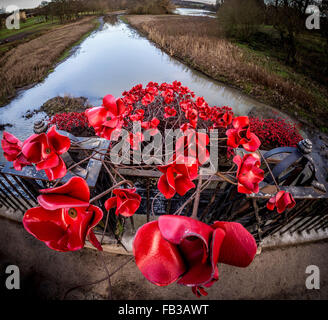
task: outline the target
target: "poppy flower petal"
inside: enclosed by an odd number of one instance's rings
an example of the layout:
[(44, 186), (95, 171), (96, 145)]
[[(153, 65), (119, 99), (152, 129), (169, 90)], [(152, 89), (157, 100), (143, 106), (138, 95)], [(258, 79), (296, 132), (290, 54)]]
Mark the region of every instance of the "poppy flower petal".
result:
[(189, 179), (184, 176), (178, 176), (175, 180), (175, 188), (178, 194), (182, 196), (184, 196), (190, 189), (195, 188), (195, 184)]
[(118, 113), (116, 101), (116, 98), (112, 95), (106, 95), (103, 99), (103, 106), (108, 110), (114, 115), (117, 115)]
[(243, 148), (248, 151), (253, 152), (259, 149), (259, 148), (261, 144), (260, 139), (253, 133), (251, 133), (250, 136), (250, 140), (246, 143), (242, 144)]
[(160, 192), (164, 195), (166, 199), (168, 199), (172, 198), (175, 194), (176, 192), (174, 188), (170, 187), (169, 183), (168, 183), (166, 174), (165, 174), (161, 176), (158, 181), (158, 185), (157, 185)]
[(217, 228), (221, 228), (226, 232), (223, 242), (221, 246), (219, 258), (219, 262), (239, 267), (247, 267), (253, 260), (255, 256), (257, 250), (257, 246), (254, 238), (240, 223), (230, 222), (215, 222), (211, 227)]
[(208, 251), (208, 246), (209, 240), (213, 231), (211, 227), (204, 223), (194, 219), (188, 217), (172, 215), (161, 215), (158, 220), (158, 225), (163, 237), (167, 240), (175, 244), (179, 244), (185, 238), (189, 236), (194, 236), (201, 239), (204, 243), (207, 251)]
[(91, 229), (88, 235), (89, 240), (92, 245), (100, 251), (103, 251), (103, 249), (100, 243), (94, 233)]
[(112, 197), (108, 199), (107, 199), (104, 205), (105, 205), (106, 210), (108, 211), (112, 208), (117, 206), (117, 197)]
[(65, 195), (57, 194), (45, 194), (37, 196), (37, 199), (40, 205), (44, 208), (48, 210), (54, 210), (62, 208), (79, 207), (85, 207), (89, 206), (89, 202), (82, 201), (78, 199), (70, 197)]
[(79, 177), (72, 177), (68, 182), (61, 186), (55, 188), (43, 189), (40, 190), (40, 193), (47, 194), (62, 194), (85, 202), (89, 202), (90, 197), (90, 193), (89, 188), (86, 182), (83, 178)]
[(50, 181), (54, 180), (59, 179), (65, 176), (67, 172), (67, 169), (65, 163), (62, 159), (63, 158), (59, 157), (59, 162), (58, 166), (52, 168), (46, 169), (44, 169), (47, 176)]
[(56, 223), (56, 219), (58, 219), (61, 214), (61, 210), (49, 211), (41, 207), (35, 207), (26, 211), (26, 212), (23, 218), (23, 223), (24, 227), (27, 231), (38, 239), (42, 241), (49, 241), (55, 239), (60, 239), (64, 235), (65, 231)]
[(108, 111), (106, 108), (102, 107), (93, 107), (95, 108), (90, 108), (85, 111), (85, 113), (88, 119), (89, 124), (93, 127), (97, 127), (101, 126), (104, 121), (106, 120), (106, 116), (108, 112)]
[(239, 142), (238, 131), (235, 129), (228, 129), (226, 132), (227, 137), (228, 135), (227, 145), (233, 148), (237, 148), (239, 146)]
[(32, 163), (37, 163), (41, 161), (42, 159), (42, 153), (41, 155), (42, 150), (42, 146), (40, 141), (34, 141), (37, 136), (36, 134), (31, 136), (28, 139), (23, 142), (22, 151), (23, 154), (28, 161)]
[(60, 162), (59, 157), (56, 153), (54, 153), (47, 158), (47, 159), (36, 164), (36, 168), (37, 170), (41, 170), (53, 168), (58, 166)]
[(87, 210), (88, 211), (92, 211), (93, 213), (93, 217), (89, 224), (89, 226), (87, 230), (87, 233), (99, 223), (103, 217), (103, 212), (100, 208), (96, 206), (90, 205)]
[(135, 199), (129, 199), (125, 201), (121, 204), (121, 205), (117, 207), (117, 212), (121, 215), (127, 217), (131, 217), (138, 209), (140, 205), (140, 201), (139, 201)]
[(122, 115), (125, 112), (126, 108), (124, 103), (122, 99), (118, 98), (116, 101), (117, 108), (118, 112), (118, 115)]
[(226, 234), (224, 230), (220, 228), (218, 228), (213, 231), (211, 247), (211, 261), (213, 270), (214, 272), (217, 267), (217, 264), (219, 260), (220, 252), (221, 247), (224, 240), (225, 234)]
[(186, 267), (178, 249), (175, 245), (165, 240), (162, 236), (157, 221), (153, 221), (144, 225), (137, 231), (133, 245), (133, 251), (135, 258), (136, 264), (144, 276), (151, 282), (159, 286), (165, 286), (174, 282), (186, 271)]
[(275, 207), (275, 201), (276, 203), (275, 197), (271, 197), (268, 201), (266, 205), (267, 209), (273, 211)]
[(289, 192), (286, 192), (282, 190), (283, 191), (279, 191), (276, 196), (276, 203), (277, 211), (278, 213), (282, 213), (286, 208), (292, 208), (294, 207), (296, 203), (295, 201)]
[(56, 126), (52, 126), (48, 131), (47, 134), (48, 140), (49, 142), (55, 150), (58, 155), (62, 154), (68, 151), (70, 147), (70, 139), (67, 137), (63, 135), (58, 133), (56, 130)]
[(233, 127), (237, 129), (245, 128), (245, 127), (249, 126), (249, 117), (247, 116), (239, 116), (241, 117), (236, 117), (233, 121)]
[(8, 132), (4, 131), (3, 134), (3, 138), (6, 142), (7, 141), (12, 144), (17, 144), (17, 145), (21, 144), (21, 141), (16, 137), (12, 134)]

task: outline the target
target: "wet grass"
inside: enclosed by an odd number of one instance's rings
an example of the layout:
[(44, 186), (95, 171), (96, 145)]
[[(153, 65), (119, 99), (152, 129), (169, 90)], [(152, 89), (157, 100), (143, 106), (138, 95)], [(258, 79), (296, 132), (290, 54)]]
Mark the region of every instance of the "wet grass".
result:
[[(282, 60), (284, 52), (279, 52), (275, 55), (271, 54), (265, 43), (262, 48), (255, 48), (249, 43), (239, 43), (235, 41), (225, 39), (220, 31), (216, 20), (205, 17), (157, 16), (127, 16), (125, 20), (158, 45), (170, 55), (178, 58), (188, 65), (204, 73), (213, 78), (238, 88), (247, 94), (261, 101), (286, 112), (308, 124), (320, 127), (326, 127), (328, 120), (328, 92), (327, 87), (312, 77), (300, 72), (299, 68), (285, 65)], [(263, 26), (275, 43), (274, 30), (269, 26)]]

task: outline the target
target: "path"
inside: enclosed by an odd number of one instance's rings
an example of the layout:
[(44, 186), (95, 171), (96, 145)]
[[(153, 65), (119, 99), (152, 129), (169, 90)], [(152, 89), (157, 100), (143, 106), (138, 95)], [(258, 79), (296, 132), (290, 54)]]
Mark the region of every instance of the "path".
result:
[[(327, 262), (328, 242), (320, 242), (299, 246), (282, 248), (263, 251), (247, 270), (219, 264), (220, 279), (209, 291), (208, 299), (328, 299), (328, 266)], [(9, 263), (18, 265), (21, 271), (22, 281), (22, 290), (18, 292), (1, 292), (7, 296), (26, 297), (48, 299), (58, 299), (66, 289), (79, 284), (100, 279), (105, 275), (98, 252), (87, 249), (71, 253), (60, 253), (52, 251), (28, 234), (21, 225), (4, 219), (0, 219), (0, 262), (1, 268), (0, 281), (4, 282), (4, 266)], [(127, 266), (112, 278), (113, 293), (114, 299), (195, 299), (190, 289), (175, 284), (167, 287), (158, 287), (146, 281), (132, 261)], [(97, 286), (87, 287), (83, 290), (72, 292), (69, 297), (76, 299), (103, 299), (107, 292), (107, 283), (103, 282)], [(320, 268), (321, 276), (321, 290), (308, 290), (305, 286), (306, 275), (305, 270), (308, 265), (316, 265)], [(128, 256), (112, 255), (106, 254), (106, 261), (109, 268), (113, 270), (127, 260)]]

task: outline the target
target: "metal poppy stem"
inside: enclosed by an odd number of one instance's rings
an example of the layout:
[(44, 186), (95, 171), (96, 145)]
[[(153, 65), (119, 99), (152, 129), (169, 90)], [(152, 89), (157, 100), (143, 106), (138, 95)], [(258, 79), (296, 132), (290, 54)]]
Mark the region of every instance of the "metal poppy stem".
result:
[[(67, 172), (71, 170), (77, 166), (90, 159), (94, 156), (93, 155), (92, 153), (91, 155), (78, 162), (71, 166), (67, 169)], [(63, 177), (59, 179), (55, 182), (55, 183), (53, 187), (54, 188), (61, 182), (64, 177)]]
[(202, 181), (202, 175), (200, 175), (198, 181), (196, 193), (193, 209), (191, 217), (192, 218), (197, 220), (197, 216), (199, 204), (200, 198), (201, 189)]
[(260, 155), (267, 167), (270, 174), (271, 175), (274, 182), (276, 186), (278, 191), (280, 191), (279, 185), (278, 184), (272, 172), (270, 167), (269, 166), (268, 162), (266, 160), (263, 156), (260, 150), (258, 150)]
[(115, 185), (98, 195), (93, 198), (89, 201), (91, 203), (97, 200), (98, 200), (109, 193), (113, 190), (119, 186), (123, 184), (130, 184), (128, 185), (133, 186), (133, 182), (132, 182), (129, 180), (124, 180), (122, 181), (121, 181)]
[(218, 172), (215, 173), (215, 175), (219, 176), (221, 178), (226, 181), (230, 183), (231, 184), (236, 185), (238, 184), (234, 182), (225, 176), (225, 175), (218, 171)]
[[(104, 281), (108, 279), (108, 276), (105, 277), (99, 280), (97, 280), (93, 282), (87, 283), (80, 285), (74, 287), (67, 290), (63, 296), (63, 299), (61, 300), (65, 300), (66, 296), (71, 292), (75, 290), (83, 287), (97, 284)], [(110, 278), (112, 276), (119, 271), (126, 265), (134, 259), (134, 256), (132, 257), (126, 261), (112, 272), (109, 275)]]

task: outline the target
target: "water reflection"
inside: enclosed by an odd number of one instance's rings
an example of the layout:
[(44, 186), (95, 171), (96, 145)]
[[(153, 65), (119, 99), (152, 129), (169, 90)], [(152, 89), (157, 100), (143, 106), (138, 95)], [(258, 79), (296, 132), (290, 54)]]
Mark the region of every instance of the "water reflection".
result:
[(177, 8), (175, 11), (176, 14), (190, 16), (205, 16), (213, 18), (217, 17), (216, 16), (215, 12), (207, 10), (200, 9), (184, 8)]
[(110, 14), (112, 15), (106, 15), (104, 18), (104, 22), (114, 26), (119, 23), (119, 20), (118, 15), (114, 14)]
[(22, 118), (27, 110), (35, 110), (48, 100), (56, 96), (70, 95), (76, 97), (85, 96), (93, 106), (100, 104), (103, 96), (109, 93), (118, 96), (125, 90), (139, 83), (146, 84), (150, 81), (155, 81), (159, 83), (177, 80), (181, 81), (183, 85), (190, 87), (198, 96), (204, 96), (210, 105), (230, 105), (236, 113), (246, 114), (255, 108), (257, 113), (265, 111), (272, 112), (269, 108), (231, 88), (223, 85), (188, 67), (164, 53), (158, 48), (127, 25), (119, 20), (113, 24), (106, 22), (99, 30), (95, 32), (81, 44), (71, 57), (56, 67), (54, 71), (41, 83), (30, 89), (21, 92), (18, 97), (6, 106), (0, 109), (0, 124), (11, 123), (13, 127), (6, 129), (22, 140), (32, 134), (33, 121), (42, 118), (45, 114), (38, 114), (29, 119)]

